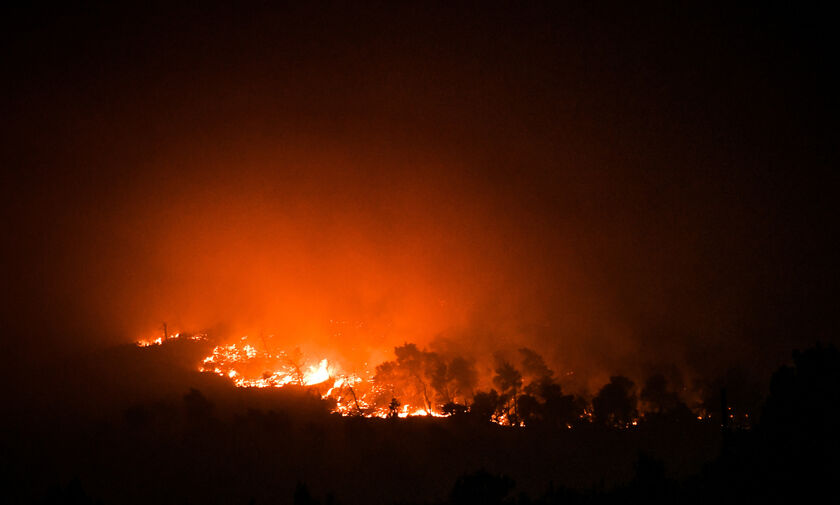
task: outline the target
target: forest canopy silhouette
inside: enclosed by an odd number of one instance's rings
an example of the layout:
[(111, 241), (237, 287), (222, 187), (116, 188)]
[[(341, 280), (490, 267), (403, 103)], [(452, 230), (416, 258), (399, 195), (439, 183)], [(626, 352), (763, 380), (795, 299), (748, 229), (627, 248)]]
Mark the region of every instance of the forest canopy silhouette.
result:
[(0, 369), (5, 387), (0, 404), (0, 459), (10, 501), (25, 503), (533, 503), (793, 501), (828, 488), (837, 467), (837, 189), (837, 77), (832, 65), (837, 33), (827, 9), (811, 4), (573, 5), (556, 2), (412, 3), (360, 5), (270, 2), (231, 5), (208, 1), (195, 4), (19, 5), (2, 8), (0, 230)]

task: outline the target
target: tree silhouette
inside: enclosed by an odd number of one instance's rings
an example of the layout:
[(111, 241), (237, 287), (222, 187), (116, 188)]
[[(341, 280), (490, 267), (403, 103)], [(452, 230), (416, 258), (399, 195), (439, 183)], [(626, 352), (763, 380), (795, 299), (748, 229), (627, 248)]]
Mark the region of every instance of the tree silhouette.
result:
[(423, 405), (427, 412), (433, 412), (433, 407), (429, 390), (431, 375), (437, 367), (430, 367), (431, 361), (425, 352), (419, 350), (416, 345), (407, 343), (394, 349), (397, 359), (398, 368), (406, 374), (421, 396)]
[(517, 410), (519, 418), (527, 426), (535, 426), (541, 424), (544, 418), (543, 415), (544, 407), (535, 396), (526, 393), (520, 395), (517, 400)]
[(637, 399), (633, 391), (634, 383), (629, 378), (622, 376), (612, 376), (609, 383), (602, 388), (593, 400), (593, 414), (596, 422), (612, 426), (623, 427), (627, 426), (637, 415)]
[(669, 389), (664, 375), (660, 374), (654, 374), (647, 379), (643, 388), (640, 394), (640, 399), (643, 403), (645, 407), (645, 418), (647, 422), (656, 419), (671, 422), (689, 422), (695, 419), (695, 415), (681, 399), (678, 393)]
[(730, 496), (740, 501), (749, 500), (756, 503), (779, 503), (819, 501), (837, 491), (835, 483), (838, 469), (837, 455), (840, 450), (840, 434), (836, 428), (840, 410), (840, 354), (835, 347), (818, 345), (803, 352), (793, 351), (793, 365), (780, 367), (771, 377), (770, 391), (759, 421), (752, 430), (734, 429), (724, 433), (722, 450), (704, 487), (714, 489), (725, 489)]
[(543, 380), (550, 379), (553, 375), (553, 371), (548, 368), (541, 355), (528, 348), (520, 348), (519, 352), (521, 356), (521, 363), (524, 376), (528, 377), (533, 384)]
[(405, 404), (416, 406), (421, 405), (428, 412), (434, 412), (438, 406), (459, 399), (465, 402), (471, 394), (477, 379), (472, 363), (462, 358), (454, 358), (449, 364), (437, 353), (418, 349), (415, 344), (407, 343), (395, 348), (396, 359), (384, 362), (377, 366), (374, 381), (381, 392), (376, 402), (379, 406), (384, 406), (397, 391)]
[(761, 418), (761, 428), (769, 432), (799, 430), (817, 430), (824, 434), (835, 430), (840, 408), (840, 352), (833, 346), (826, 347), (819, 345), (803, 352), (793, 351), (793, 366), (783, 366), (773, 374), (770, 384), (770, 391)]
[(488, 392), (481, 392), (474, 394), (473, 401), (469, 408), (470, 415), (476, 419), (483, 421), (490, 421), (494, 419), (499, 405), (499, 395), (495, 389), (492, 389)]
[(496, 374), (493, 378), (493, 382), (499, 389), (501, 393), (500, 398), (500, 404), (504, 410), (511, 424), (515, 425), (519, 425), (519, 418), (517, 410), (517, 396), (522, 386), (522, 374), (517, 370), (507, 361), (500, 361), (495, 370)]
[(304, 363), (304, 359), (302, 351), (297, 347), (283, 356), (286, 363), (291, 369), (296, 384), (302, 386), (304, 381), (304, 375), (303, 371)]
[(388, 418), (396, 418), (398, 415), (398, 410), (400, 406), (400, 402), (396, 398), (392, 398), (388, 406)]
[(468, 411), (468, 407), (464, 405), (452, 402), (448, 402), (442, 406), (442, 412), (447, 415), (455, 417), (462, 416)]
[(758, 427), (763, 443), (769, 450), (763, 462), (772, 466), (774, 472), (784, 475), (789, 483), (810, 484), (815, 487), (826, 486), (835, 479), (838, 466), (837, 454), (840, 449), (840, 434), (837, 427), (837, 421), (840, 416), (840, 353), (835, 347), (818, 345), (803, 352), (793, 351), (793, 366), (783, 366), (772, 375), (769, 393)]
[(572, 395), (567, 395), (563, 394), (561, 385), (549, 379), (546, 379), (537, 383), (535, 389), (538, 395), (543, 399), (542, 414), (544, 422), (548, 425), (554, 427), (561, 427), (572, 426), (578, 423), (583, 415), (586, 404), (583, 399)]
[[(724, 419), (720, 416), (728, 416), (732, 418), (726, 420), (726, 424), (733, 423), (736, 427), (744, 422), (745, 416), (758, 412), (761, 406), (763, 398), (762, 388), (744, 367), (734, 367), (727, 370), (723, 375), (703, 384), (701, 393), (702, 397), (701, 406), (705, 411), (724, 425)], [(726, 413), (722, 413), (721, 405), (726, 403)], [(726, 398), (721, 398), (725, 391)]]
[(453, 401), (459, 401), (462, 403), (466, 403), (468, 399), (472, 397), (476, 385), (478, 381), (478, 375), (472, 362), (462, 357), (454, 357), (449, 363), (447, 369), (447, 376), (450, 386)]

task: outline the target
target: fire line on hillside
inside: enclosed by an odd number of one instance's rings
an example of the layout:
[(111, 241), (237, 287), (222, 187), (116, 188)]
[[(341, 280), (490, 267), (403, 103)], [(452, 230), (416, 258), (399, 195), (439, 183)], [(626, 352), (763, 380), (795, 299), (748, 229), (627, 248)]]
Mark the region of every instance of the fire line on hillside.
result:
[[(280, 388), (288, 386), (304, 387), (331, 405), (331, 412), (345, 416), (359, 416), (373, 418), (402, 418), (412, 416), (446, 417), (471, 412), (502, 426), (521, 426), (540, 421), (547, 411), (553, 411), (550, 415), (556, 427), (570, 428), (581, 422), (592, 422), (596, 416), (594, 401), (591, 406), (579, 397), (563, 394), (551, 371), (538, 354), (527, 349), (519, 349), (524, 357), (523, 366), (529, 381), (510, 363), (501, 360), (492, 383), (500, 391), (479, 392), (476, 388), (478, 381), (472, 362), (459, 357), (444, 359), (436, 353), (418, 349), (413, 343), (395, 348), (397, 359), (379, 364), (375, 369), (348, 372), (336, 362), (323, 358), (316, 360), (307, 359), (298, 348), (290, 352), (272, 350), (265, 338), (260, 338), (260, 344), (254, 344), (248, 336), (242, 336), (238, 342), (214, 346), (198, 365), (198, 371), (225, 377), (239, 388)], [(135, 342), (141, 348), (164, 345), (172, 341), (183, 340), (211, 342), (206, 333), (190, 334), (174, 333), (168, 335)], [(624, 429), (635, 427), (644, 416), (632, 408), (624, 415), (609, 420), (609, 425)], [(688, 412), (697, 421), (707, 421), (712, 417), (704, 411)], [(747, 413), (743, 422), (750, 420)]]

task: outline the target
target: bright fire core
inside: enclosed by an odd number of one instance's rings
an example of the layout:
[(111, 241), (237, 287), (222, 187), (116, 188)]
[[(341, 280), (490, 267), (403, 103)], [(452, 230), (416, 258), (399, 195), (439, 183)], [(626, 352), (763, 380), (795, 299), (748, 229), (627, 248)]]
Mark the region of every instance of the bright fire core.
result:
[[(366, 371), (361, 374), (344, 372), (337, 364), (325, 358), (313, 363), (305, 359), (302, 353), (297, 349), (291, 352), (260, 350), (249, 342), (249, 337), (245, 336), (237, 343), (216, 346), (202, 361), (198, 371), (227, 377), (238, 387), (248, 388), (253, 387), (259, 388), (293, 386), (306, 387), (317, 393), (322, 399), (334, 402), (333, 412), (343, 415), (357, 415), (372, 417), (442, 416), (429, 401), (425, 407), (395, 401), (393, 388), (382, 387), (374, 382), (374, 372)], [(182, 334), (176, 333), (167, 336), (136, 342), (139, 347), (159, 346), (169, 341), (182, 338)], [(185, 337), (191, 340), (207, 340), (206, 335), (199, 334)]]

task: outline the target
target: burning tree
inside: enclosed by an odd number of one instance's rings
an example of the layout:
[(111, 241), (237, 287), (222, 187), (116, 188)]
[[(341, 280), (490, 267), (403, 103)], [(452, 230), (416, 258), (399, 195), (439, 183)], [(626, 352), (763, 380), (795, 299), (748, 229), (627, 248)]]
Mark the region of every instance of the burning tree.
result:
[(375, 404), (384, 407), (391, 398), (399, 398), (406, 410), (415, 411), (419, 408), (428, 413), (440, 412), (442, 405), (455, 402), (459, 400), (465, 403), (472, 393), (477, 381), (477, 375), (471, 362), (458, 356), (448, 362), (437, 353), (419, 349), (415, 344), (405, 344), (395, 348), (396, 359), (384, 362), (376, 367), (374, 378), (374, 384), (378, 392)]
[(493, 379), (494, 385), (499, 388), (501, 394), (499, 399), (502, 410), (502, 414), (508, 421), (511, 425), (519, 425), (520, 421), (517, 404), (518, 402), (517, 394), (522, 389), (522, 374), (506, 361), (500, 361), (495, 371), (496, 373)]
[[(271, 352), (263, 339), (263, 351), (258, 350), (245, 336), (235, 343), (216, 346), (202, 362), (198, 370), (226, 376), (238, 387), (277, 388), (292, 385), (305, 388), (329, 402), (331, 411), (343, 415), (356, 415), (368, 417), (404, 417), (410, 415), (458, 416), (468, 414), (468, 418), (483, 419), (512, 426), (539, 425), (560, 428), (576, 424), (582, 416), (583, 404), (580, 399), (563, 393), (541, 356), (532, 350), (524, 348), (519, 350), (521, 369), (499, 355), (493, 382), (496, 388), (486, 392), (476, 392), (478, 377), (473, 361), (460, 356), (449, 356), (419, 348), (414, 344), (407, 343), (394, 349), (395, 359), (383, 362), (375, 368), (375, 373), (365, 370), (348, 374), (325, 359), (316, 362), (305, 358), (299, 347), (288, 353), (283, 351)], [(206, 341), (206, 335), (202, 334), (192, 339)]]

